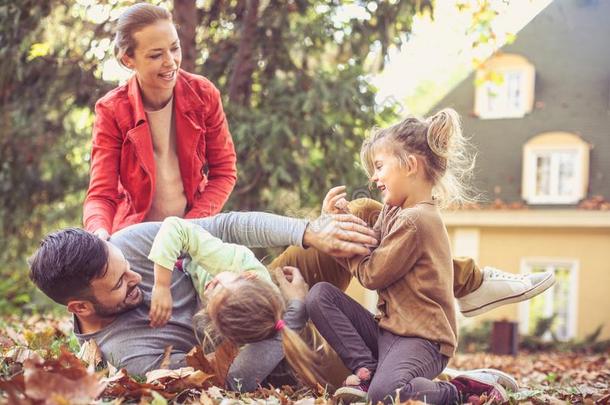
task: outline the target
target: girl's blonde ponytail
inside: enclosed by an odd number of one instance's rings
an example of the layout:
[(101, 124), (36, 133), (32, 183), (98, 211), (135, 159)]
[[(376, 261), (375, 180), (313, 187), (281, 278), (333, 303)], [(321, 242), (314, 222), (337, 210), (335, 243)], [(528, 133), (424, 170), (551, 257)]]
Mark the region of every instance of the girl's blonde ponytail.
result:
[(428, 127), (426, 138), (428, 146), (434, 155), (431, 160), (437, 176), (434, 188), (434, 194), (441, 201), (442, 205), (460, 205), (473, 202), (476, 198), (471, 190), (467, 188), (470, 182), (474, 168), (475, 156), (469, 153), (470, 144), (463, 134), (459, 115), (454, 109), (446, 108), (441, 110), (426, 120)]
[(428, 125), (428, 129), (426, 135), (426, 139), (431, 151), (440, 157), (448, 158), (451, 144), (455, 142), (455, 138), (462, 137), (461, 124), (459, 116), (455, 110), (447, 108), (438, 112), (427, 119)]
[(314, 387), (319, 383), (323, 385), (325, 384), (319, 365), (319, 359), (315, 352), (310, 348), (296, 332), (287, 327), (283, 327), (279, 332), (281, 334), (283, 347), (286, 358), (289, 364), (299, 377), (309, 386)]

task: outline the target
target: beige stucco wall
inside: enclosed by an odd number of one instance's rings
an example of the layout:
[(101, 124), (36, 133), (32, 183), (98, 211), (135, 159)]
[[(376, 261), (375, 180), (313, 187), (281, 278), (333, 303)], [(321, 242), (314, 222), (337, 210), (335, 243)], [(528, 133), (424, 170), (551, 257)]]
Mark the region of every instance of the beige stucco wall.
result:
[[(581, 338), (592, 332), (599, 324), (605, 324), (601, 338), (610, 338), (610, 229), (573, 228), (565, 229), (480, 227), (479, 256), (481, 265), (490, 265), (519, 274), (522, 258), (538, 258), (578, 260), (579, 264), (578, 283), (576, 336)], [(491, 311), (476, 318), (474, 321), (506, 319), (519, 321), (518, 304), (512, 304)], [(450, 237), (456, 228), (449, 228)]]

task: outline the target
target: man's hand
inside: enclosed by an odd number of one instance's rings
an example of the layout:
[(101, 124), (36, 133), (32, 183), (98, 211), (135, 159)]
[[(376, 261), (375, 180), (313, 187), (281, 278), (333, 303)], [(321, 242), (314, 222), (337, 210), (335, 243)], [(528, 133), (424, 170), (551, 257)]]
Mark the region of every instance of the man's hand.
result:
[(171, 317), (173, 303), (170, 288), (163, 286), (155, 285), (152, 290), (151, 307), (149, 314), (151, 327), (160, 327), (165, 325)]
[(294, 299), (304, 301), (308, 291), (309, 287), (302, 276), (298, 268), (294, 267), (286, 266), (282, 268), (278, 268), (274, 270), (276, 279), (277, 279), (280, 291), (287, 302)]
[(355, 255), (365, 255), (371, 252), (367, 246), (376, 246), (378, 243), (375, 232), (367, 226), (366, 222), (351, 214), (336, 214), (334, 215), (323, 215), (308, 224), (303, 239), (303, 245), (307, 247), (311, 246), (323, 252), (335, 257), (351, 257)]
[(325, 197), (323, 201), (321, 215), (330, 214), (336, 214), (349, 213), (348, 206), (348, 202), (345, 198), (347, 194), (345, 186), (338, 186), (330, 189)]

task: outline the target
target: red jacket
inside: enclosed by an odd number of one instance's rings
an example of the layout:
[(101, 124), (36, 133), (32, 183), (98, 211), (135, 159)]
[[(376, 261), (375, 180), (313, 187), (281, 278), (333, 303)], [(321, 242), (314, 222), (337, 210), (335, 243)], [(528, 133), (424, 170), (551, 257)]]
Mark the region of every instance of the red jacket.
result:
[[(127, 83), (109, 92), (96, 103), (91, 157), (90, 184), (84, 204), (84, 227), (92, 232), (102, 227), (112, 233), (129, 225), (142, 222), (150, 209), (155, 188), (155, 164), (152, 139), (135, 74)], [(227, 200), (236, 182), (236, 154), (223, 109), (219, 92), (210, 81), (203, 77), (180, 70), (174, 90), (174, 113), (176, 136), (176, 145), (181, 175), (187, 201), (186, 218), (208, 217), (219, 212)]]

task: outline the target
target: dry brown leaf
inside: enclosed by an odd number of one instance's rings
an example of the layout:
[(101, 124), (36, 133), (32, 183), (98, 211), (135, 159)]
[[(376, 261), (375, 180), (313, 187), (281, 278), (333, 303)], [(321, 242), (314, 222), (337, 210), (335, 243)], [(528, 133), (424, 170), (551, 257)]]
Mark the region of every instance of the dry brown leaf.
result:
[[(161, 389), (164, 387), (154, 384), (139, 383), (124, 372), (122, 369), (116, 376), (112, 378), (112, 382), (109, 382), (103, 394), (106, 397), (121, 397), (127, 400), (137, 400), (143, 397), (149, 397), (151, 390)], [(114, 378), (118, 376), (118, 379)]]
[(22, 396), (25, 392), (25, 384), (23, 374), (20, 374), (13, 377), (9, 380), (0, 379), (0, 389), (6, 392), (10, 401), (9, 404), (20, 405), (30, 404), (27, 399), (23, 398)]
[(217, 346), (217, 347), (213, 354), (213, 360), (209, 356), (208, 359), (214, 368), (214, 373), (217, 384), (224, 387), (226, 379), (230, 366), (239, 352), (238, 347), (234, 344), (228, 341), (225, 341)]
[(106, 362), (108, 373), (108, 377), (112, 377), (118, 373), (120, 371), (125, 371), (124, 369), (118, 370), (117, 367), (116, 367), (109, 362), (108, 361)]
[(191, 350), (186, 356), (186, 361), (187, 365), (194, 368), (194, 369), (203, 371), (207, 373), (214, 374), (214, 368), (206, 357), (201, 348), (202, 347), (198, 345)]
[(201, 389), (206, 388), (212, 386), (210, 381), (213, 377), (213, 375), (207, 374), (199, 370), (197, 370), (182, 378), (174, 379), (170, 379), (165, 382), (166, 391), (175, 393), (179, 393), (189, 389)]
[(556, 405), (565, 405), (569, 404), (569, 402), (561, 400), (552, 396), (548, 394), (542, 394), (535, 397), (536, 398), (531, 398), (532, 402), (535, 404)]
[(105, 385), (101, 380), (100, 376), (87, 370), (83, 364), (71, 353), (64, 348), (58, 360), (47, 360), (43, 362), (32, 360), (27, 360), (24, 365), (24, 373), (25, 393), (27, 397), (35, 400), (44, 401), (49, 404), (65, 402), (66, 403), (88, 403), (95, 399), (104, 391)]
[(222, 389), (216, 386), (213, 386), (208, 389), (207, 388), (207, 393), (211, 398), (218, 399), (222, 399), (223, 397), (223, 393)]
[(89, 366), (95, 367), (101, 363), (102, 363), (103, 359), (101, 351), (95, 340), (91, 339), (86, 341), (82, 344), (79, 352), (76, 356), (83, 361)]
[(102, 378), (102, 381), (108, 383), (116, 382), (125, 377), (128, 377), (126, 369), (123, 368), (117, 371), (110, 375), (109, 373), (108, 377)]
[(10, 327), (6, 327), (4, 332), (8, 335), (9, 338), (13, 340), (16, 344), (23, 346), (27, 346), (27, 342), (25, 338), (22, 334), (17, 333), (14, 329)]
[(200, 405), (215, 405), (214, 400), (204, 391), (202, 391), (199, 401)]
[(35, 351), (24, 347), (14, 347), (8, 351), (4, 356), (5, 359), (9, 359), (15, 362), (20, 363), (24, 363), (26, 360), (43, 361), (42, 357)]
[(168, 369), (171, 362), (171, 354), (173, 347), (172, 345), (169, 345), (165, 348), (162, 360), (159, 367), (161, 369)]
[(607, 394), (596, 401), (596, 404), (603, 405), (605, 405), (610, 404), (610, 394)]
[(238, 347), (234, 344), (226, 341), (217, 346), (216, 350), (208, 355), (204, 354), (200, 346), (194, 348), (186, 355), (186, 364), (207, 374), (213, 375), (212, 384), (224, 387), (229, 368), (239, 352)]
[(0, 349), (4, 349), (9, 348), (15, 345), (15, 342), (10, 338), (4, 335), (0, 335)]

